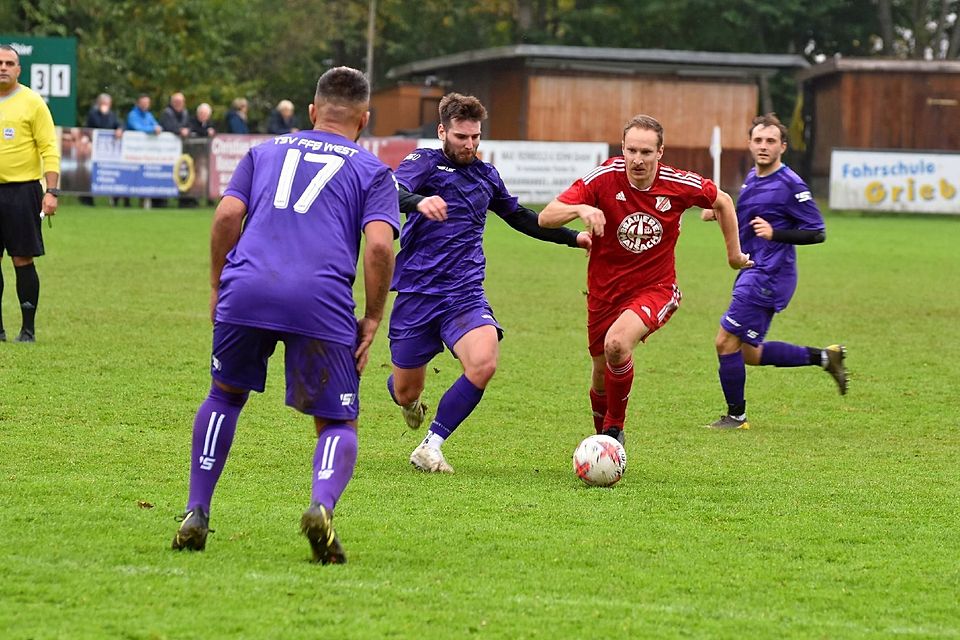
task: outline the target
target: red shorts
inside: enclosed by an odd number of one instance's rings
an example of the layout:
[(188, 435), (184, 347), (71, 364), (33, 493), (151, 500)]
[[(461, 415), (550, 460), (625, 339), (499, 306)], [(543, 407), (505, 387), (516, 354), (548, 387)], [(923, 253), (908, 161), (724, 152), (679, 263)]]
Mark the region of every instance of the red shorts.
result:
[(679, 306), (682, 297), (679, 288), (674, 285), (656, 285), (639, 290), (633, 297), (612, 303), (588, 298), (588, 333), (589, 351), (592, 356), (598, 356), (604, 353), (604, 343), (606, 334), (612, 325), (625, 310), (632, 310), (649, 329), (642, 341), (665, 324)]

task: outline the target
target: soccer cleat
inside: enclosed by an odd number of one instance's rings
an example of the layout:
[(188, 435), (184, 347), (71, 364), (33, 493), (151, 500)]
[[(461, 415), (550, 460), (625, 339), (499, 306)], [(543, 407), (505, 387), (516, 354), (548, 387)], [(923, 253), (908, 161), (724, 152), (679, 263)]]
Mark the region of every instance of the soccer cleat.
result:
[(324, 564), (344, 564), (347, 560), (343, 549), (332, 525), (332, 514), (322, 505), (318, 503), (313, 503), (310, 508), (303, 513), (301, 520), (301, 531), (307, 538), (310, 544), (314, 562)]
[(611, 437), (618, 441), (622, 446), (625, 446), (625, 433), (622, 428), (615, 426), (611, 426), (601, 432), (602, 435), (606, 435)]
[(847, 373), (845, 365), (846, 349), (844, 345), (830, 345), (823, 350), (826, 355), (826, 362), (823, 367), (834, 379), (838, 386), (840, 395), (845, 395), (847, 391)]
[(14, 340), (14, 342), (21, 343), (34, 343), (36, 342), (34, 333), (26, 329), (22, 329), (20, 333)]
[(415, 468), (421, 471), (431, 473), (446, 473), (450, 474), (454, 473), (454, 469), (445, 459), (441, 450), (421, 443), (411, 454), (410, 462)]
[(747, 430), (751, 427), (746, 419), (739, 419), (729, 415), (730, 414), (721, 415), (718, 420), (706, 426), (708, 428), (720, 430)]
[(204, 551), (207, 536), (210, 532), (208, 515), (202, 507), (198, 506), (175, 518), (181, 523), (174, 537), (172, 544), (172, 550), (186, 550)]
[(6, 334), (4, 330), (0, 330), (0, 342), (2, 342), (6, 341)]
[(427, 406), (418, 399), (409, 405), (401, 406), (402, 415), (407, 425), (410, 429), (418, 429), (422, 424), (428, 409)]

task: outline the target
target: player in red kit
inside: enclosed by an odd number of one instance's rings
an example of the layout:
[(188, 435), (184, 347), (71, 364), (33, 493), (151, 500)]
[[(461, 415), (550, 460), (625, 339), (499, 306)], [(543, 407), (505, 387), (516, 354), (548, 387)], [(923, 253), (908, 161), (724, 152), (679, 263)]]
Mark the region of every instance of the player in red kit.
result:
[(579, 217), (595, 237), (588, 265), (588, 338), (593, 367), (590, 395), (596, 432), (612, 436), (623, 443), (626, 408), (634, 376), (632, 354), (635, 346), (665, 324), (680, 304), (681, 294), (676, 282), (675, 253), (683, 211), (694, 206), (714, 209), (725, 241), (728, 263), (734, 270), (753, 266), (749, 256), (741, 252), (736, 212), (731, 198), (711, 181), (693, 173), (658, 163), (663, 153), (663, 127), (651, 116), (637, 115), (625, 124), (622, 142), (623, 155), (611, 158), (576, 182), (544, 208), (538, 218), (542, 227), (558, 227)]

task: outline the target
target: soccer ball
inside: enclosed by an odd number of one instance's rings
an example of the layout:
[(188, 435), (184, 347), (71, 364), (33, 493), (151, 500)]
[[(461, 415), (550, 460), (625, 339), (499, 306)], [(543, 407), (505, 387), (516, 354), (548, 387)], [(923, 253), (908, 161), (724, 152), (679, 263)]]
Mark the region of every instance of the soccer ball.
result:
[(606, 435), (591, 435), (583, 440), (574, 452), (572, 461), (575, 474), (588, 485), (607, 487), (611, 486), (620, 480), (626, 468), (626, 454), (623, 446), (615, 439)]

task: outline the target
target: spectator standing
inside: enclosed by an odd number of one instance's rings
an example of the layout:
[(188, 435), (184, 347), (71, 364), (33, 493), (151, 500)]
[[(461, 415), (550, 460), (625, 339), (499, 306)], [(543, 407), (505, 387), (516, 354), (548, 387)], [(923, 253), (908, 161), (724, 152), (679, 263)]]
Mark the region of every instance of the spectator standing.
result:
[(269, 116), (267, 129), (268, 133), (276, 135), (281, 134), (293, 133), (299, 131), (299, 124), (294, 112), (294, 106), (292, 102), (288, 100), (281, 100)]
[[(123, 127), (115, 111), (112, 110), (112, 95), (105, 93), (101, 93), (97, 97), (94, 103), (88, 112), (84, 126), (88, 128), (97, 129), (109, 129), (113, 130), (116, 138), (121, 138), (123, 131)], [(94, 206), (94, 199), (90, 196), (82, 196), (78, 199), (82, 205)], [(111, 198), (111, 203), (115, 202), (115, 198)]]
[[(34, 91), (18, 82), (21, 69), (19, 54), (9, 45), (0, 45), (0, 104), (3, 110), (3, 134), (0, 138), (0, 258), (4, 252), (10, 254), (16, 272), (16, 288), (22, 315), (22, 328), (15, 342), (35, 342), (35, 316), (38, 304), (40, 284), (33, 259), (45, 254), (41, 230), (41, 216), (54, 216), (58, 207), (60, 159), (52, 115), (44, 100)], [(6, 335), (0, 317), (0, 341), (6, 341)], [(41, 189), (40, 178), (46, 179), (46, 193)], [(0, 270), (0, 298), (3, 291), (3, 278)]]
[(115, 131), (117, 138), (122, 135), (123, 127), (117, 115), (112, 109), (112, 97), (106, 93), (101, 93), (97, 97), (95, 102), (88, 112), (84, 126), (88, 128), (105, 129), (111, 129)]
[(128, 114), (126, 120), (126, 130), (157, 134), (161, 132), (162, 128), (153, 115), (150, 110), (151, 104), (151, 99), (149, 95), (140, 93), (134, 106)]
[(160, 124), (163, 130), (178, 135), (182, 138), (190, 137), (190, 114), (186, 107), (185, 97), (180, 91), (171, 95), (170, 101), (167, 107), (163, 110), (160, 120)]
[(212, 125), (212, 107), (207, 103), (201, 103), (197, 108), (190, 122), (190, 133), (191, 137), (212, 137), (217, 132)]
[(245, 98), (239, 97), (233, 100), (231, 107), (226, 116), (226, 133), (245, 134), (249, 133), (249, 128), (247, 123), (248, 113), (248, 102)]

